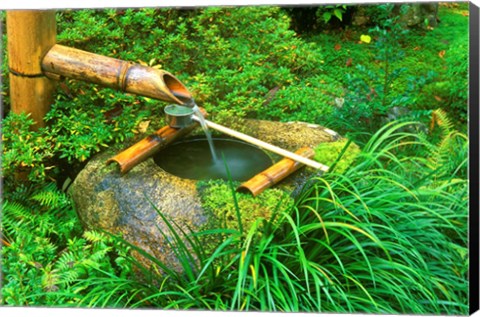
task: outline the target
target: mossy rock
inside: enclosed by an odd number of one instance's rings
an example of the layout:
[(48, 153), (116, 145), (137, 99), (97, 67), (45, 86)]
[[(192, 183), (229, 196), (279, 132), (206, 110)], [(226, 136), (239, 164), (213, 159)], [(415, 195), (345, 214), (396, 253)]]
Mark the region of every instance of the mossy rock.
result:
[[(225, 225), (238, 230), (238, 217), (234, 217), (233, 196), (226, 194), (226, 184), (212, 182), (207, 187), (198, 186), (198, 181), (180, 178), (166, 172), (155, 164), (152, 158), (147, 159), (123, 175), (114, 166), (108, 166), (104, 163), (116, 152), (106, 151), (93, 158), (78, 175), (71, 187), (70, 192), (81, 220), (87, 229), (101, 229), (114, 234), (120, 234), (127, 241), (145, 250), (176, 271), (183, 271), (182, 265), (177, 257), (176, 246), (172, 244), (174, 237), (160, 213), (186, 233), (195, 232), (214, 227)], [(250, 135), (257, 138), (292, 151), (305, 146), (315, 147), (323, 143), (332, 143), (341, 137), (334, 132), (317, 125), (296, 122), (288, 123), (271, 122), (260, 120), (245, 120), (243, 125)], [(249, 194), (237, 194), (240, 209), (242, 213), (242, 227), (247, 228), (260, 219), (269, 220), (275, 211), (275, 205), (281, 197), (285, 196), (285, 204), (290, 204), (295, 194), (315, 171), (309, 168), (302, 168), (256, 198), (248, 197)], [(149, 261), (144, 260), (144, 264), (148, 265)]]
[(329, 143), (322, 143), (318, 145), (314, 148), (315, 154), (314, 159), (326, 165), (331, 167), (335, 164), (334, 168), (333, 168), (336, 173), (341, 173), (345, 172), (348, 168), (355, 160), (357, 156), (360, 152), (359, 146), (352, 142), (348, 142), (345, 138), (337, 141)]
[[(293, 199), (288, 192), (278, 188), (267, 189), (255, 197), (248, 193), (235, 192), (231, 189), (237, 188), (241, 182), (232, 182), (231, 184), (227, 181), (222, 180), (198, 181), (197, 186), (202, 202), (202, 206), (211, 216), (211, 225), (215, 227), (222, 227), (230, 229), (239, 230), (241, 226), (245, 232), (257, 221), (262, 220), (269, 221), (275, 218), (277, 213), (289, 207), (293, 204)], [(235, 194), (236, 201), (233, 199)]]

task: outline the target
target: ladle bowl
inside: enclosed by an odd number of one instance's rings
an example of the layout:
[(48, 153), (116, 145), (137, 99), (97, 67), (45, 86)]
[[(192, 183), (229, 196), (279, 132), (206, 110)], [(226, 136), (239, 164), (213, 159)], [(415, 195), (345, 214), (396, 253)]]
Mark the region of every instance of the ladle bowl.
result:
[(192, 122), (192, 115), (194, 114), (194, 110), (192, 108), (183, 106), (173, 105), (169, 105), (164, 108), (165, 115), (169, 126), (175, 128), (183, 128), (189, 126)]
[(186, 139), (172, 144), (159, 152), (153, 157), (156, 164), (167, 172), (179, 177), (198, 180), (217, 179), (240, 181), (245, 181), (256, 175), (272, 165), (273, 161), (262, 149), (245, 142), (228, 138), (213, 138), (218, 159), (214, 160), (212, 157), (207, 139), (203, 138), (195, 138), (193, 139)]

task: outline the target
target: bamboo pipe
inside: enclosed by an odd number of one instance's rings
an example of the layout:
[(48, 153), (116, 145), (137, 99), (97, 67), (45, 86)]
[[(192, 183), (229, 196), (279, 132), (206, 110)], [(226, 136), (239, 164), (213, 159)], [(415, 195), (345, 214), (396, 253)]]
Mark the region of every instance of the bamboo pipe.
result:
[[(325, 172), (328, 171), (329, 167), (320, 163), (278, 147), (260, 140), (239, 132), (220, 125), (207, 120), (205, 120), (207, 127), (211, 128), (226, 134), (244, 141), (258, 146), (262, 148), (291, 159), (299, 162), (316, 169), (319, 169)], [(192, 119), (198, 122), (201, 120), (197, 116), (193, 115)]]
[(32, 129), (37, 129), (45, 125), (44, 120), (44, 115), (48, 112), (53, 101), (53, 95), (55, 87), (54, 81), (46, 78), (41, 69), (41, 61), (50, 48), (56, 43), (56, 30), (55, 11), (33, 10), (13, 10), (7, 12), (6, 22), (7, 30), (7, 42), (10, 89), (11, 110), (15, 113), (20, 113), (24, 112), (31, 115), (31, 117), (35, 122)]
[[(194, 128), (198, 126), (198, 122), (192, 122), (192, 124), (182, 128), (175, 128), (168, 126), (163, 127), (130, 147), (107, 160), (107, 165), (108, 165), (114, 162), (119, 164), (120, 172), (123, 174), (127, 172), (140, 163), (149, 157), (165, 147), (172, 142), (190, 133)], [(199, 108), (203, 115), (207, 115), (204, 109)]]
[(186, 87), (174, 76), (169, 72), (141, 65), (64, 46), (57, 44), (51, 48), (45, 56), (42, 62), (42, 68), (47, 77), (58, 80), (66, 77), (85, 81), (143, 96), (179, 104), (183, 104), (191, 100), (192, 96)]
[[(288, 158), (284, 158), (272, 166), (256, 175), (247, 181), (243, 183), (237, 188), (237, 192), (250, 192), (254, 196), (256, 196), (268, 188), (276, 184), (297, 170), (304, 165), (301, 163)], [(303, 147), (296, 151), (295, 154), (308, 158), (314, 157), (315, 152), (310, 147)]]

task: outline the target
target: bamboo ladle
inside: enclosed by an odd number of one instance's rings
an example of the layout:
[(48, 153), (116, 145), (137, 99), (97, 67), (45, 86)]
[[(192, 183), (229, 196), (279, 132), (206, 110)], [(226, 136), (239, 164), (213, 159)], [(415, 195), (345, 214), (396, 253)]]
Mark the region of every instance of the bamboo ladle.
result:
[[(208, 120), (204, 120), (207, 127), (218, 131), (239, 139), (244, 141), (258, 146), (264, 149), (275, 153), (293, 160), (304, 164), (313, 168), (321, 170), (327, 173), (329, 167), (320, 163), (299, 155), (281, 148), (247, 135), (215, 123)], [(197, 116), (192, 114), (192, 119), (200, 123), (201, 119)]]

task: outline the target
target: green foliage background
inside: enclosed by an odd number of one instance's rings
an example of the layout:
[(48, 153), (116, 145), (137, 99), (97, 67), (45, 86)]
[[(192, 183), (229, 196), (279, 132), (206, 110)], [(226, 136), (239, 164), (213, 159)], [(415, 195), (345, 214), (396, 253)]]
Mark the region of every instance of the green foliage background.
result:
[[(468, 205), (468, 140), (466, 136), (468, 72), (468, 3), (442, 5), (439, 9), (440, 25), (435, 28), (406, 30), (395, 23), (391, 5), (371, 6), (371, 14), (377, 17), (373, 28), (327, 27), (297, 34), (293, 29), (288, 9), (276, 7), (212, 7), (193, 10), (151, 9), (62, 10), (57, 13), (58, 43), (167, 70), (182, 80), (215, 122), (227, 124), (240, 117), (285, 121), (300, 120), (331, 127), (354, 140), (353, 151), (343, 151), (346, 140), (332, 144), (333, 152), (320, 145), (315, 154), (338, 164), (333, 173), (311, 179), (297, 198), (275, 205), (280, 193), (271, 190), (257, 200), (231, 194), (232, 183), (212, 182), (202, 188), (205, 207), (229, 219), (216, 230), (189, 234), (189, 241), (199, 262), (192, 267), (192, 254), (183, 259), (186, 274), (177, 274), (154, 259), (150, 259), (168, 274), (161, 275), (142, 266), (130, 253), (131, 248), (148, 258), (146, 254), (118, 238), (102, 233), (83, 230), (70, 200), (60, 188), (67, 177), (73, 178), (92, 155), (112, 145), (121, 147), (142, 137), (138, 124), (151, 120), (147, 133), (164, 125), (160, 113), (163, 103), (67, 79), (58, 87), (55, 101), (45, 119), (49, 125), (37, 131), (29, 130), (33, 122), (27, 115), (9, 113), (7, 57), (2, 60), (4, 116), (2, 123), (2, 175), (5, 181), (2, 208), (2, 304), (89, 307), (153, 307), (187, 309), (401, 313), (467, 314), (468, 310), (468, 270), (467, 227)], [(337, 22), (352, 8), (336, 7), (319, 8), (316, 14), (324, 23)], [(219, 244), (212, 250), (204, 250), (200, 241), (213, 236)], [(266, 209), (267, 216), (241, 218), (252, 208)], [(402, 116), (388, 117), (394, 107), (407, 107)], [(186, 242), (178, 239), (172, 243), (185, 252)], [(361, 35), (370, 35), (371, 43), (360, 42)], [(28, 182), (17, 181), (22, 174), (27, 175)]]
[[(405, 30), (391, 17), (392, 5), (369, 6), (372, 15), (378, 18), (378, 23), (373, 29), (325, 29), (314, 33), (296, 34), (291, 28), (288, 10), (277, 7), (211, 7), (193, 10), (149, 9), (64, 10), (57, 13), (59, 43), (97, 53), (165, 69), (179, 77), (193, 93), (199, 105), (205, 107), (213, 121), (226, 124), (239, 117), (247, 117), (282, 121), (297, 120), (320, 124), (343, 133), (376, 131), (385, 121), (388, 113), (394, 106), (409, 108), (409, 119), (422, 120), (427, 125), (432, 110), (441, 107), (451, 114), (462, 131), (466, 130), (468, 78), (468, 36), (465, 12), (466, 6), (440, 7), (441, 26), (432, 30)], [(58, 88), (56, 100), (46, 118), (48, 127), (37, 132), (27, 132), (30, 120), (9, 113), (8, 80), (4, 80), (2, 90), (7, 118), (5, 123), (3, 169), (33, 167), (29, 180), (42, 180), (65, 165), (81, 167), (88, 158), (109, 145), (138, 138), (138, 127), (141, 122), (151, 120), (150, 131), (163, 125), (160, 109), (165, 105), (161, 102), (102, 88), (68, 79)], [(370, 34), (374, 40), (368, 44), (359, 41), (361, 34)], [(6, 58), (2, 65), (3, 74), (8, 75)], [(335, 102), (340, 99), (344, 100), (342, 108)]]

